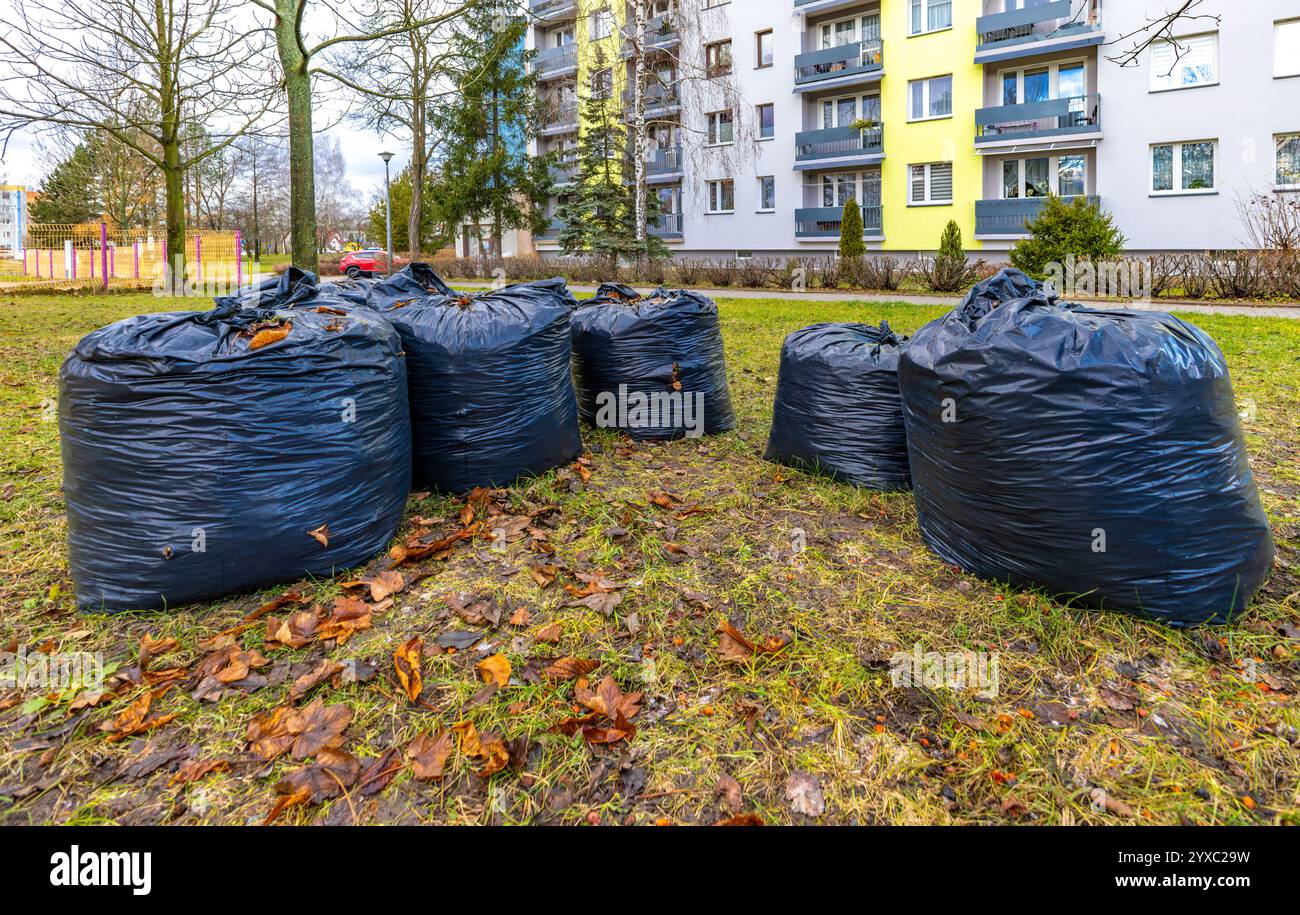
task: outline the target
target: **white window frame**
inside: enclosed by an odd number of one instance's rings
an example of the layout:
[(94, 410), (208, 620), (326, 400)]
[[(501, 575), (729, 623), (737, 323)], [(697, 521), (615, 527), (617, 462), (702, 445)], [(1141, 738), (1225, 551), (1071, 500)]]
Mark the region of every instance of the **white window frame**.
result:
[[(756, 213), (774, 213), (776, 208), (775, 205), (776, 196), (775, 181), (775, 176), (768, 175), (766, 176), (757, 176), (756, 180), (758, 184), (758, 205), (756, 209)], [(770, 181), (772, 185), (772, 207), (763, 207), (763, 182)]]
[[(1219, 192), (1220, 164), (1220, 146), (1218, 138), (1203, 138), (1179, 141), (1151, 143), (1148, 149), (1148, 194), (1153, 197), (1214, 195)], [(1209, 188), (1182, 189), (1182, 168), (1183, 156), (1182, 151), (1184, 146), (1206, 144), (1210, 144), (1213, 149), (1213, 165), (1214, 185)], [(1155, 190), (1154, 149), (1162, 147), (1173, 147), (1172, 188), (1167, 190)]]
[[(931, 83), (937, 80), (945, 79), (949, 80), (950, 93), (955, 95), (955, 83), (953, 79), (953, 74), (940, 74), (935, 76), (907, 81), (907, 104), (908, 123), (915, 123), (952, 118), (956, 107), (955, 98), (950, 100), (950, 111), (946, 114), (931, 115), (927, 113), (931, 110)], [(924, 116), (918, 117), (913, 116), (912, 104), (913, 88), (916, 84), (921, 84), (923, 88), (923, 109), (927, 112)]]
[(1005, 186), (1000, 168), (998, 176), (998, 185), (999, 199), (1043, 199), (1030, 197), (1026, 194), (1027, 160), (1045, 158), (1049, 160), (1049, 181), (1051, 194), (1060, 196), (1060, 159), (1078, 157), (1084, 160), (1084, 189), (1082, 194), (1069, 196), (1087, 196), (1088, 180), (1091, 169), (1085, 152), (1066, 152), (1061, 154), (1047, 156), (1028, 154), (1000, 159), (999, 164), (1003, 170), (1008, 162), (1016, 163), (1018, 171), (1018, 198), (1005, 198)]
[[(869, 40), (864, 36), (863, 21), (875, 18), (878, 30), (880, 26), (880, 18), (878, 13), (862, 13), (823, 22), (817, 26), (817, 50), (825, 50)], [(833, 44), (835, 36), (835, 27), (847, 22), (853, 23), (852, 38), (842, 44)]]
[[(730, 37), (705, 42), (704, 49), (705, 77), (710, 79), (735, 74), (735, 68), (734, 45)], [(726, 46), (726, 70), (721, 69), (721, 62), (718, 63), (719, 68), (717, 73), (711, 72), (711, 66), (709, 62), (710, 51), (715, 47), (721, 48)], [(718, 55), (721, 59), (721, 51)]]
[[(952, 206), (955, 198), (955, 175), (952, 162), (933, 162), (929, 163), (909, 163), (906, 176), (908, 201), (908, 206)], [(936, 166), (944, 166), (948, 166), (951, 177), (951, 197), (945, 200), (931, 200), (932, 186), (932, 169)], [(913, 182), (913, 172), (914, 168), (925, 168), (924, 182), (925, 190), (925, 200), (916, 200), (913, 196), (914, 187)]]
[[(826, 129), (825, 116), (826, 106), (830, 104), (834, 123), (830, 127), (851, 127), (852, 121), (848, 124), (839, 124), (839, 102), (851, 99), (854, 103), (854, 121), (861, 120), (865, 109), (865, 100), (871, 98), (877, 99), (877, 108), (881, 108), (879, 92), (859, 92), (820, 99), (820, 104), (817, 123), (821, 125), (822, 129)], [(883, 112), (882, 117), (877, 119), (877, 124), (883, 119)]]
[[(818, 182), (814, 186), (820, 197), (822, 207), (843, 207), (849, 198), (840, 199), (841, 178), (851, 179), (852, 197), (861, 208), (882, 206), (881, 194), (882, 189), (879, 171), (869, 169), (858, 171), (822, 173)], [(876, 188), (877, 196), (870, 200), (866, 199), (867, 191), (873, 184)], [(830, 203), (826, 203), (828, 189), (830, 193)]]
[[(719, 111), (707, 112), (706, 117), (706, 147), (721, 147), (734, 145), (736, 129), (734, 112), (729, 109), (724, 109)], [(727, 140), (721, 140), (721, 119), (722, 115), (730, 115), (731, 139)]]
[(1007, 67), (998, 71), (996, 87), (1000, 105), (1006, 103), (1002, 93), (1006, 76), (1012, 74), (1016, 75), (1016, 104), (1026, 104), (1025, 83), (1025, 75), (1027, 71), (1035, 71), (1048, 70), (1049, 92), (1049, 99), (1061, 99), (1059, 76), (1060, 70), (1082, 65), (1083, 75), (1084, 95), (1088, 94), (1090, 74), (1088, 60), (1084, 58), (1071, 58), (1044, 64)]
[(592, 41), (602, 40), (612, 35), (616, 24), (613, 10), (608, 7), (601, 7), (589, 13), (589, 36)]
[(1300, 141), (1300, 132), (1292, 132), (1289, 133), (1274, 134), (1274, 173), (1273, 178), (1275, 191), (1300, 191), (1300, 174), (1297, 175), (1297, 180), (1292, 183), (1277, 183), (1280, 172), (1280, 163), (1281, 141), (1294, 138)]
[[(1183, 36), (1177, 36), (1172, 40), (1160, 40), (1152, 43), (1149, 63), (1150, 71), (1150, 93), (1188, 90), (1219, 85), (1221, 80), (1221, 61), (1220, 36), (1218, 31), (1213, 31)], [(1175, 45), (1207, 39), (1213, 38), (1213, 70), (1212, 77), (1209, 81), (1187, 84), (1175, 84), (1173, 80), (1181, 63)], [(1157, 55), (1162, 48), (1174, 48), (1171, 52), (1176, 57), (1167, 64), (1158, 63)]]
[[(947, 31), (952, 29), (954, 0), (910, 0), (907, 10), (908, 22), (908, 36), (911, 37)], [(945, 4), (949, 4), (949, 21), (948, 25), (932, 29), (928, 27), (930, 8), (934, 6)], [(919, 7), (921, 26), (918, 30), (914, 26), (914, 13)]]
[[(707, 179), (706, 184), (706, 207), (705, 214), (710, 215), (725, 215), (734, 214), (735, 198), (735, 184), (733, 178), (719, 178), (717, 179)], [(732, 209), (715, 208), (715, 203), (720, 204), (722, 200), (722, 188), (725, 183), (730, 183), (732, 187)], [(715, 187), (717, 192), (715, 196)]]
[[(1273, 51), (1274, 57), (1273, 74), (1275, 79), (1290, 78), (1300, 76), (1300, 18), (1280, 20), (1274, 22), (1274, 44)], [(1294, 45), (1294, 50), (1289, 69), (1283, 69), (1282, 62), (1285, 58), (1282, 40), (1284, 33), (1288, 35), (1289, 39)]]

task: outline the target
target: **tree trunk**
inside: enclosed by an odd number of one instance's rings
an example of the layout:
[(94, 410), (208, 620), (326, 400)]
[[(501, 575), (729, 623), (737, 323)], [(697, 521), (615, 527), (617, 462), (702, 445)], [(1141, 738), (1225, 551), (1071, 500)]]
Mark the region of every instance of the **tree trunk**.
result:
[(277, 17), (276, 26), (277, 47), (286, 83), (289, 135), (290, 225), (292, 264), (306, 270), (315, 271), (318, 265), (314, 180), (311, 77), (308, 70), (309, 60), (303, 52), (298, 29), (298, 15), (304, 0), (276, 0)]
[(167, 261), (172, 272), (170, 290), (179, 295), (184, 290), (186, 250), (186, 220), (184, 186), (185, 173), (182, 167), (179, 144), (173, 141), (163, 146), (166, 218)]
[[(501, 153), (500, 146), (500, 102), (495, 84), (491, 94), (492, 105), (491, 122), (491, 152), (493, 164), (493, 210), (492, 247), (494, 255), (498, 260), (503, 257), (503, 240), (501, 194), (502, 180), (500, 166)], [(493, 77), (495, 83), (498, 74), (494, 72)], [(500, 65), (499, 60), (494, 67), (499, 69)]]
[(638, 260), (641, 259), (647, 235), (647, 186), (646, 177), (647, 131), (645, 109), (645, 83), (646, 53), (645, 49), (646, 15), (645, 0), (634, 0), (634, 38), (633, 107), (635, 226), (635, 238), (642, 250), (638, 250)]

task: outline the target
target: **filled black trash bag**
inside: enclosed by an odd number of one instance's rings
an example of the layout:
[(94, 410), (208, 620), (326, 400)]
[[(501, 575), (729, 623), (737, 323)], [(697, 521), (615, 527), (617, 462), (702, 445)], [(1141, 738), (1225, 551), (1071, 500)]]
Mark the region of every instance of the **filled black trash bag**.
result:
[(59, 412), (71, 571), (80, 608), (108, 611), (170, 607), (310, 575), (327, 575), (360, 563), (386, 547), (401, 521), (410, 481), (410, 429), (405, 366), (399, 336), (386, 320), (365, 310), (344, 317), (305, 310), (240, 309), (229, 303), (212, 311), (134, 316), (83, 337), (62, 367)]
[(612, 428), (639, 440), (661, 440), (723, 432), (734, 428), (735, 420), (728, 388), (722, 337), (716, 303), (691, 291), (657, 289), (645, 298), (629, 287), (616, 284), (601, 285), (595, 297), (582, 303), (573, 316), (573, 373), (581, 421), (600, 428)]
[(1008, 271), (974, 288), (961, 306), (915, 333), (904, 350), (899, 369), (919, 527), (928, 545), (945, 561), (991, 579), (1041, 586), (1087, 603), (1178, 626), (1229, 622), (1259, 588), (1273, 560), (1273, 543), (1249, 465), (1227, 368), (1220, 350), (1204, 332), (1168, 314), (1094, 309), (1059, 303), (1021, 273)]
[(788, 335), (783, 343), (771, 429), (764, 459), (820, 473), (853, 485), (884, 490), (908, 489), (910, 484), (907, 444), (897, 372), (900, 349), (905, 338), (896, 336), (885, 321), (878, 327), (854, 323), (822, 323), (803, 328)]
[(434, 294), (451, 296), (456, 294), (433, 270), (427, 263), (413, 262), (386, 278), (370, 281), (366, 285), (364, 302), (370, 307), (383, 311), (401, 302)]
[(575, 460), (583, 451), (570, 372), (569, 316), (575, 303), (562, 278), (513, 285), (481, 294), (436, 294), (398, 300), (383, 313), (400, 332), (407, 357), (413, 437), (413, 473), (416, 486), (457, 494), (479, 486), (506, 485), (523, 476), (538, 473)]
[(300, 307), (313, 302), (320, 297), (318, 279), (315, 273), (291, 266), (282, 273), (268, 277), (260, 282), (242, 287), (232, 294), (214, 299), (217, 308), (235, 308), (239, 309)]

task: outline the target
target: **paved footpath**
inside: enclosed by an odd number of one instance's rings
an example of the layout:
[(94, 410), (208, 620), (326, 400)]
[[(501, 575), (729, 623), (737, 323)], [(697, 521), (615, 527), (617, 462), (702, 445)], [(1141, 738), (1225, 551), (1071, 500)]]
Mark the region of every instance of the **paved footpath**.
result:
[[(921, 295), (893, 293), (858, 293), (847, 291), (780, 291), (771, 289), (755, 290), (723, 288), (714, 289), (700, 288), (701, 293), (716, 299), (732, 298), (801, 300), (821, 302), (880, 303), (904, 302), (909, 304), (954, 306), (960, 302), (961, 296)], [(1274, 305), (1241, 305), (1165, 300), (1156, 303), (1125, 300), (1087, 300), (1087, 304), (1094, 307), (1113, 307), (1124, 310), (1169, 311), (1210, 314), (1261, 316), (1300, 319), (1300, 304)], [(597, 287), (585, 285), (570, 285), (571, 291), (595, 293)], [(651, 287), (638, 287), (648, 292)]]

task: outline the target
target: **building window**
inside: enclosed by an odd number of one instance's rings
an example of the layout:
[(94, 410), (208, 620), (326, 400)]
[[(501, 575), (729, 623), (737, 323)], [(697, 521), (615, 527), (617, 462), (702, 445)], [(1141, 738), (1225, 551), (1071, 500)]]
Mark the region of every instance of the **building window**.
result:
[(732, 72), (731, 42), (729, 39), (705, 45), (705, 54), (706, 75), (711, 78), (728, 75)]
[(759, 134), (759, 139), (772, 139), (774, 136), (774, 105), (770, 103), (762, 104), (756, 106), (756, 111)]
[(909, 205), (944, 205), (952, 203), (953, 180), (951, 162), (942, 163), (914, 164), (909, 167)]
[(934, 118), (950, 117), (952, 113), (952, 75), (909, 82), (910, 114), (909, 120), (922, 120)]
[(1173, 144), (1152, 145), (1152, 173), (1151, 190), (1153, 194), (1207, 193), (1215, 191), (1215, 162), (1218, 144), (1214, 141), (1198, 141)]
[(708, 114), (707, 141), (709, 145), (728, 145), (734, 141), (734, 133), (733, 114), (729, 109), (725, 111), (713, 112)]
[(608, 8), (600, 8), (593, 11), (589, 17), (589, 35), (592, 40), (598, 40), (608, 37), (613, 33), (615, 23), (613, 11)]
[(1152, 43), (1151, 68), (1151, 91), (1162, 91), (1217, 84), (1219, 80), (1218, 32)]
[(1275, 189), (1300, 190), (1300, 134), (1290, 134), (1275, 136), (1276, 146), (1276, 172)]
[(775, 210), (775, 181), (774, 176), (761, 176), (757, 178), (758, 184), (758, 212), (771, 212)]
[(1040, 198), (1055, 194), (1062, 197), (1080, 196), (1086, 194), (1087, 174), (1087, 158), (1081, 154), (1053, 157), (1043, 156), (1003, 160), (1002, 165), (1002, 199)]
[(765, 68), (773, 66), (773, 33), (771, 29), (757, 32), (755, 36), (755, 42), (756, 68)]
[(708, 204), (706, 212), (716, 214), (730, 213), (734, 212), (734, 179), (720, 179), (707, 181)]
[(911, 0), (911, 11), (910, 34), (914, 35), (951, 28), (952, 24), (952, 0)]
[(1300, 76), (1300, 19), (1275, 22), (1274, 67), (1274, 77)]

